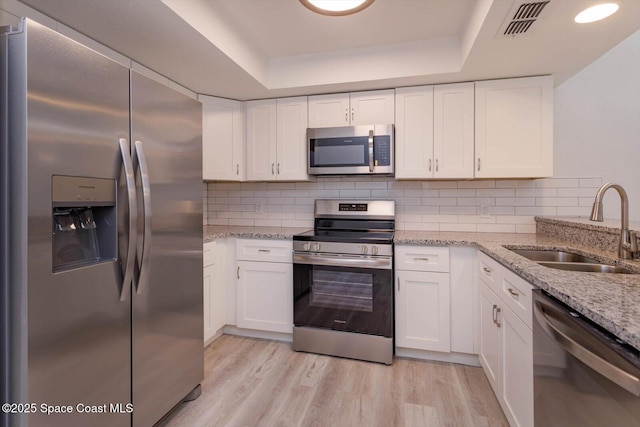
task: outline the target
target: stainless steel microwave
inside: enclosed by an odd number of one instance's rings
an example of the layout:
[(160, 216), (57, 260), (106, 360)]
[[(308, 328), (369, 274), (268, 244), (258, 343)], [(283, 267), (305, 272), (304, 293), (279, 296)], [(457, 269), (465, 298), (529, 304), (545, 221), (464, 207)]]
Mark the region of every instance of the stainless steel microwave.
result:
[(308, 175), (349, 175), (353, 174), (362, 175), (377, 174), (394, 175), (394, 125), (366, 125), (345, 127), (323, 128), (311, 128), (307, 129), (308, 155)]

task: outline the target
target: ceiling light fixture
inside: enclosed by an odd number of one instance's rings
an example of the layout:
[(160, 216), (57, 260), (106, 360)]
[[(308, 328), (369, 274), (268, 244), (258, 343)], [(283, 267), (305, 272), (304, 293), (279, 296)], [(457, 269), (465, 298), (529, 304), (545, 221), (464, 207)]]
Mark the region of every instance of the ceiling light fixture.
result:
[(589, 23), (601, 20), (608, 17), (617, 11), (619, 7), (616, 3), (605, 3), (603, 4), (599, 4), (588, 8), (579, 13), (574, 19), (576, 23)]
[(303, 5), (314, 12), (324, 15), (331, 16), (342, 16), (354, 14), (363, 10), (370, 6), (374, 0), (299, 0)]

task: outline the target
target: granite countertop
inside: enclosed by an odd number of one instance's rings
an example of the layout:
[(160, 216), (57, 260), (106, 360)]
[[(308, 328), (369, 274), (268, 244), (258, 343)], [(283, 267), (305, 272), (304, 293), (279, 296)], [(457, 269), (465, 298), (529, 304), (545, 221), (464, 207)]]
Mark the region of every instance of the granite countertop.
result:
[(553, 237), (534, 234), (428, 232), (414, 231), (396, 231), (394, 240), (396, 244), (463, 246), (474, 246), (528, 281), (546, 291), (578, 312), (617, 336), (640, 351), (640, 274), (620, 274), (573, 272), (544, 267), (517, 254), (506, 248), (567, 250), (585, 255), (589, 255), (603, 262), (623, 266), (640, 273), (640, 261), (620, 260), (613, 253), (597, 250), (592, 247), (569, 242)]
[[(543, 249), (566, 250), (590, 256), (606, 263), (620, 265), (640, 273), (640, 261), (620, 260), (612, 253), (553, 237), (535, 234), (439, 232), (396, 230), (394, 240), (395, 244), (442, 246), (473, 246), (490, 256), (531, 283), (546, 291), (578, 312), (617, 336), (640, 351), (640, 275), (575, 272), (555, 269), (542, 266), (511, 251), (505, 247), (528, 249), (538, 248)], [(294, 235), (307, 231), (307, 228), (220, 226), (204, 226), (204, 243), (210, 242), (220, 238), (231, 237), (289, 239)]]
[(290, 227), (277, 227), (231, 226), (203, 226), (203, 240), (205, 244), (221, 238), (231, 237), (259, 238), (264, 239), (291, 239), (296, 234), (302, 233), (309, 230), (308, 228)]

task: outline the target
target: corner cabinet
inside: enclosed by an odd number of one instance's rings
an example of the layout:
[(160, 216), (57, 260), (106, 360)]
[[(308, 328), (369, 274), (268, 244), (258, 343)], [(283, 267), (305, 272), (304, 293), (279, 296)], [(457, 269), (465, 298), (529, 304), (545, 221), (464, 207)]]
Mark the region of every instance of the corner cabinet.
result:
[(474, 146), (474, 83), (469, 83), (403, 88), (396, 90), (396, 170), (395, 175), (397, 179), (432, 179), (473, 178)]
[(476, 159), (475, 170), (475, 178), (515, 178), (550, 177), (553, 173), (553, 81), (551, 76), (482, 81), (475, 83), (475, 155)]
[(203, 154), (203, 180), (243, 181), (245, 177), (244, 144), (245, 119), (244, 102), (200, 95), (199, 99), (203, 105)]
[(511, 426), (526, 427), (533, 427), (533, 345), (532, 322), (532, 292), (533, 286), (492, 259), (481, 252), (478, 257), (480, 285), (480, 362)]
[(289, 333), (293, 333), (293, 287), (292, 240), (284, 240), (237, 239), (236, 244), (236, 276), (237, 304), (236, 311), (238, 327), (256, 330)]
[(313, 128), (381, 124), (393, 124), (395, 120), (395, 104), (394, 89), (384, 90), (309, 96), (309, 123), (308, 127)]
[(299, 181), (308, 180), (307, 170), (306, 147), (307, 112), (307, 97), (297, 97), (272, 100), (248, 101), (246, 105), (246, 120), (247, 180), (254, 181), (274, 181), (278, 180)]

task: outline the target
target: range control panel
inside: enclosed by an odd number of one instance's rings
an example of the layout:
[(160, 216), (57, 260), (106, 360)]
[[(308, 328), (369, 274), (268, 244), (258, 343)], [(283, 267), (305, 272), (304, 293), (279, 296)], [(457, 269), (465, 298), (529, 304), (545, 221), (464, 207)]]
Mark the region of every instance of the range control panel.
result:
[(344, 211), (355, 212), (361, 212), (365, 211), (365, 213), (368, 209), (368, 204), (364, 203), (353, 204), (341, 203), (339, 205), (339, 211), (346, 212)]

